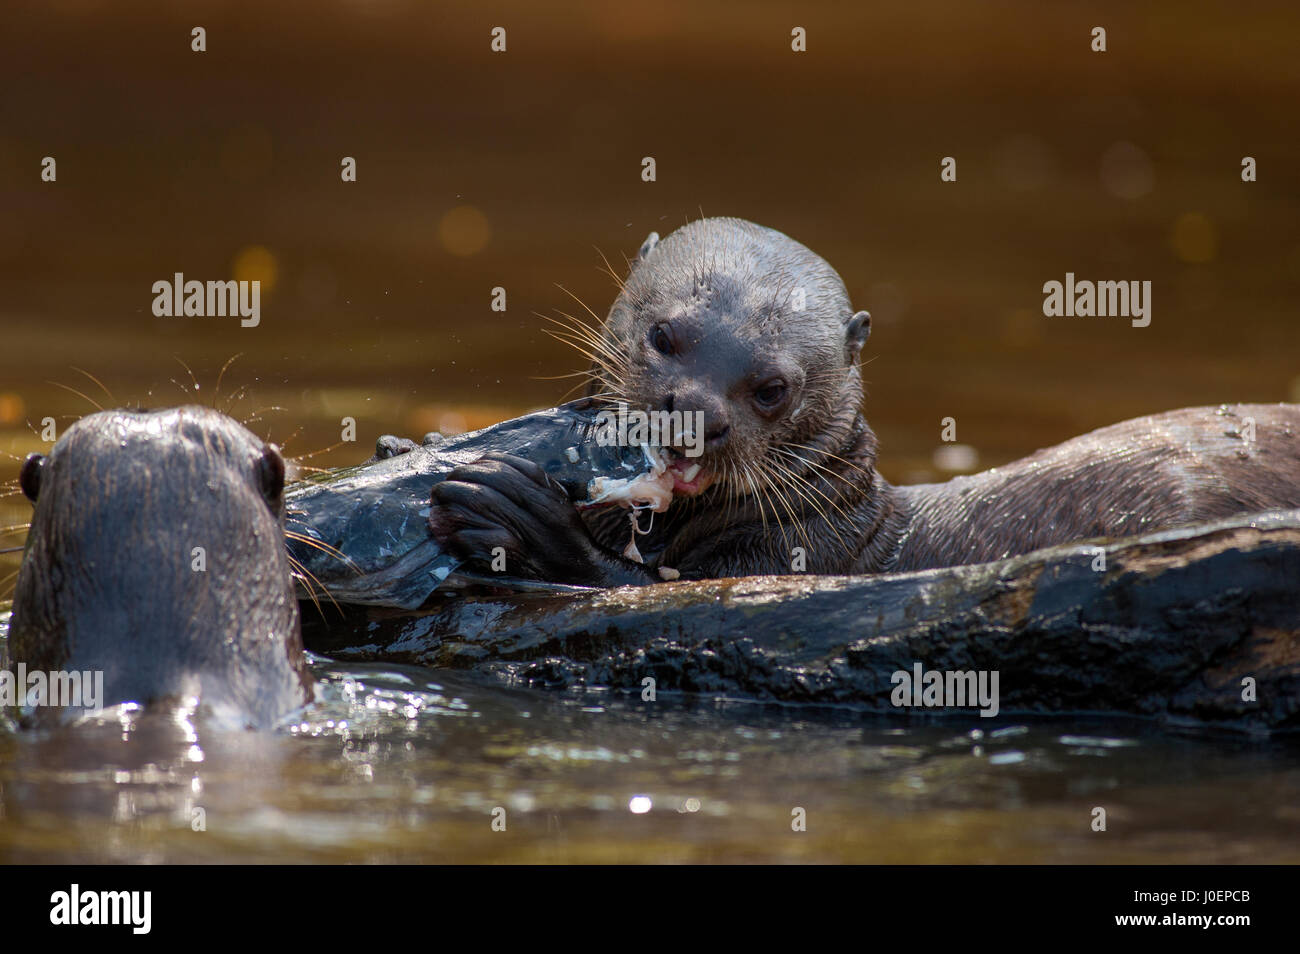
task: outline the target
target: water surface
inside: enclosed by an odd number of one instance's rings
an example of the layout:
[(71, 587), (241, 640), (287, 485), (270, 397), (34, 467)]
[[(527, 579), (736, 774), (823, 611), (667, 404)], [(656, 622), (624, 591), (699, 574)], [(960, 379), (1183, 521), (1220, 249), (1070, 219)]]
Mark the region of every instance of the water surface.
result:
[[(314, 656), (322, 697), (275, 732), (221, 729), (182, 712), (159, 714), (107, 710), (100, 719), (60, 729), (0, 731), (0, 860), (11, 862), (830, 862), (1031, 863), (1300, 862), (1300, 748), (1291, 742), (1158, 727), (1138, 720), (1061, 717), (1028, 721), (1012, 717), (929, 720), (662, 694), (653, 704), (623, 693), (504, 688), (465, 673), (372, 664), (340, 666)], [(1094, 806), (1107, 809), (1108, 832), (1089, 829)], [(791, 830), (796, 807), (806, 811), (806, 832)], [(504, 809), (505, 831), (492, 830)]]

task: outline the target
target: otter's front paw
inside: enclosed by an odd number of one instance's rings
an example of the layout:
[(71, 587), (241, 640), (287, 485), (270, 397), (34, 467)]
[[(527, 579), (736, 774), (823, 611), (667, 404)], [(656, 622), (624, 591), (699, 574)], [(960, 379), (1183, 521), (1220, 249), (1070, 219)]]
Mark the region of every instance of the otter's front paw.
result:
[(486, 575), (492, 573), (557, 582), (600, 585), (604, 580), (598, 546), (563, 489), (536, 464), (513, 455), (493, 454), (453, 470), (445, 480), (433, 486), (430, 530), (451, 553)]

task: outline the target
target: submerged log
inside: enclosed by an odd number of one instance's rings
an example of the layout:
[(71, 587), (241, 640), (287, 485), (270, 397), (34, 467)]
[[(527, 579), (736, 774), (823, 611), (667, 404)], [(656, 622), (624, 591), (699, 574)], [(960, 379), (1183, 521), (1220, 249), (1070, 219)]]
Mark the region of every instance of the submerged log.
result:
[(870, 710), (895, 711), (893, 675), (922, 663), (925, 670), (998, 672), (1001, 712), (1112, 712), (1214, 722), (1261, 729), (1300, 729), (1300, 510), (1267, 513), (1126, 539), (1065, 545), (990, 564), (872, 577), (759, 577), (632, 587), (578, 594), (487, 596), (449, 599), (415, 614), (356, 609), (348, 622), (307, 625), (309, 647), (337, 658), (399, 661), (428, 666), (480, 669), (517, 684), (554, 686), (597, 685), (639, 691), (649, 676), (657, 689), (808, 703), (851, 704)]

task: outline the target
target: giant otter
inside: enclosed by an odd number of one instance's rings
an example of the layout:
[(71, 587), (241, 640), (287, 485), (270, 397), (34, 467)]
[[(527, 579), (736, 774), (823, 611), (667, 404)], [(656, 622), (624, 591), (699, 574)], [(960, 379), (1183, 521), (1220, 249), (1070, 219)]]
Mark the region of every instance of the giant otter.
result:
[(115, 410), (90, 415), (69, 428), (48, 456), (31, 455), (22, 468), (19, 484), (36, 506), (15, 592), (9, 640), (12, 665), (25, 664), (27, 671), (103, 671), (103, 706), (131, 701), (143, 704), (194, 698), (215, 716), (244, 725), (265, 727), (311, 699), (313, 683), (304, 658), (297, 605), (283, 537), (284, 464), (279, 452), (224, 415), (206, 407), (188, 406), (160, 411)]
[(703, 412), (706, 439), (702, 457), (674, 461), (676, 500), (638, 543), (643, 564), (623, 557), (627, 522), (620, 514), (578, 513), (539, 467), (516, 457), (493, 455), (458, 469), (434, 487), (430, 529), (455, 555), (485, 568), (499, 546), (510, 570), (556, 581), (600, 586), (788, 572), (867, 573), (913, 570), (989, 561), (1083, 538), (1123, 536), (1264, 509), (1300, 507), (1300, 406), (1258, 405), (1181, 410), (1116, 424), (988, 472), (939, 484), (893, 487), (875, 471), (877, 440), (863, 416), (859, 353), (870, 332), (870, 315), (852, 308), (844, 284), (830, 265), (794, 239), (743, 220), (719, 217), (693, 222), (660, 241), (654, 233), (644, 243), (598, 337), (585, 342), (595, 359), (589, 392), (638, 410)]

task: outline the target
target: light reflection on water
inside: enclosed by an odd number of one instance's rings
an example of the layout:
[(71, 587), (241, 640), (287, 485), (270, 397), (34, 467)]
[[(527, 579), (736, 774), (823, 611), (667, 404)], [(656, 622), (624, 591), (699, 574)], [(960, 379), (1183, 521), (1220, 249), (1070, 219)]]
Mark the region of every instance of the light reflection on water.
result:
[[(716, 861), (1047, 862), (1298, 861), (1300, 751), (1292, 743), (1170, 731), (1142, 723), (1085, 719), (899, 721), (849, 712), (681, 698), (644, 703), (638, 695), (503, 688), (469, 674), (380, 665), (338, 665), (316, 656), (313, 668), (323, 684), (319, 699), (278, 732), (254, 733), (212, 728), (200, 714), (107, 710), (98, 721), (70, 728), (0, 733), (0, 859), (8, 861), (522, 861)], [(1097, 804), (1108, 809), (1108, 832), (1091, 832), (1091, 811)], [(807, 831), (790, 830), (795, 808), (806, 810)], [(493, 813), (505, 819), (505, 831), (492, 830)]]

